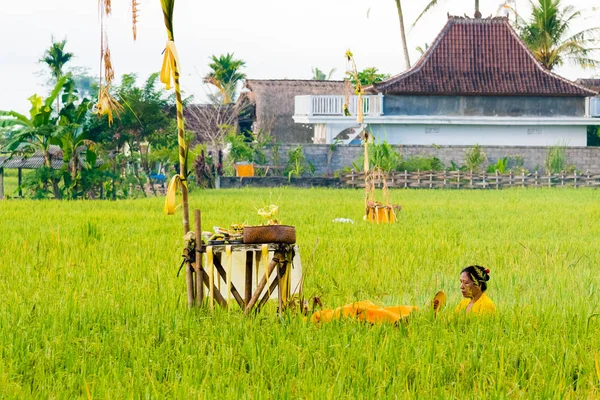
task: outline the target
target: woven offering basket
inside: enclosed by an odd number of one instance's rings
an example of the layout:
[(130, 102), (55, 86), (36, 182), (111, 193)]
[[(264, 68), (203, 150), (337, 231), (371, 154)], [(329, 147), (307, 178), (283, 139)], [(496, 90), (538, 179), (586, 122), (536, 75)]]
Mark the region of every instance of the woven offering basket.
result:
[(270, 225), (266, 226), (256, 226), (244, 227), (243, 234), (243, 243), (248, 244), (279, 243), (294, 244), (296, 241), (296, 232), (294, 226), (280, 225)]

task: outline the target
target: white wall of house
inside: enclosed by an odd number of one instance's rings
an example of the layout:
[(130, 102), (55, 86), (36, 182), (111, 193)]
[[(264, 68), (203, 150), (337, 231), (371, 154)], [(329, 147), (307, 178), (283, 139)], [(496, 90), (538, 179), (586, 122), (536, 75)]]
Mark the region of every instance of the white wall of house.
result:
[(539, 146), (546, 146), (560, 144), (567, 146), (587, 146), (587, 135), (586, 126), (529, 126), (525, 125), (515, 126), (508, 126), (497, 125), (493, 126), (473, 125), (405, 125), (383, 124), (371, 124), (370, 127), (376, 140), (385, 140), (391, 144), (416, 145), (473, 145), (477, 143), (481, 145)]

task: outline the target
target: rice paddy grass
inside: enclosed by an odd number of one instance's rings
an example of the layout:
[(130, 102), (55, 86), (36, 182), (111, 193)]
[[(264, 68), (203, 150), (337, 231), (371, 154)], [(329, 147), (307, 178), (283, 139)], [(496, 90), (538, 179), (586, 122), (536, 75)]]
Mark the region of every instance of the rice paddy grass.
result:
[[(115, 201), (0, 201), (0, 398), (308, 398), (598, 398), (600, 394), (600, 240), (600, 192), (592, 190), (392, 191), (392, 201), (404, 205), (397, 224), (375, 225), (362, 221), (364, 192), (358, 190), (284, 189), (197, 191), (191, 194), (191, 208), (202, 209), (204, 229), (236, 223), (259, 224), (256, 209), (269, 203), (279, 204), (281, 222), (296, 226), (305, 276), (305, 295), (319, 296), (327, 308), (366, 298), (383, 305), (417, 305), (422, 309), (405, 324), (372, 326), (349, 319), (316, 326), (291, 312), (278, 317), (273, 306), (257, 316), (244, 317), (240, 311), (187, 310), (184, 275), (176, 276), (183, 244), (180, 210), (175, 217), (162, 215), (162, 198)], [(496, 316), (472, 318), (454, 314), (453, 309), (460, 300), (459, 275), (461, 268), (476, 263), (491, 269), (488, 294), (498, 306)], [(448, 293), (448, 305), (435, 319), (427, 306), (438, 289)], [(333, 218), (351, 218), (355, 224), (333, 223)]]

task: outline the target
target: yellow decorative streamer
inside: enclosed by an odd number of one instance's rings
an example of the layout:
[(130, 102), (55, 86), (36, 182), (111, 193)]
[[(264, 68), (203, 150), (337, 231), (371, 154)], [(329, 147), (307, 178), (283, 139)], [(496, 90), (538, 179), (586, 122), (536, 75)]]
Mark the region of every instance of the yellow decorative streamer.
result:
[(180, 167), (180, 171), (177, 177), (172, 179), (168, 191), (164, 209), (165, 213), (170, 215), (174, 214), (176, 208), (175, 203), (175, 197), (178, 190), (182, 190), (183, 202), (184, 225), (188, 217), (187, 202), (187, 153), (188, 149), (184, 135), (184, 126), (183, 107), (179, 82), (180, 72), (180, 64), (174, 40), (173, 27), (173, 13), (175, 0), (161, 0), (161, 4), (168, 38), (164, 53), (162, 67), (160, 73), (160, 81), (165, 84), (168, 91), (171, 87), (171, 82), (174, 82), (176, 98), (177, 121), (178, 137), (178, 144)]
[(213, 247), (211, 246), (207, 246), (206, 251), (206, 264), (209, 277), (209, 299), (210, 309), (214, 308), (214, 278)]
[(232, 280), (232, 246), (227, 244), (226, 249), (226, 257), (227, 255), (226, 265), (227, 271), (226, 269), (227, 277), (227, 300), (228, 306), (229, 308), (231, 296)]
[(164, 53), (163, 62), (160, 74), (160, 81), (166, 86), (166, 90), (170, 90), (171, 86), (171, 82), (174, 75), (177, 70), (177, 66), (180, 65), (176, 48), (174, 41), (169, 40), (166, 45)]
[(261, 256), (263, 265), (265, 269), (265, 276), (267, 285), (266, 286), (270, 298), (269, 278), (268, 273), (268, 256), (269, 252), (267, 244), (262, 244)]
[(176, 175), (172, 177), (172, 178), (168, 186), (168, 189), (166, 195), (164, 210), (165, 214), (169, 215), (173, 215), (177, 207), (176, 202), (176, 195), (179, 191), (182, 183), (180, 175)]

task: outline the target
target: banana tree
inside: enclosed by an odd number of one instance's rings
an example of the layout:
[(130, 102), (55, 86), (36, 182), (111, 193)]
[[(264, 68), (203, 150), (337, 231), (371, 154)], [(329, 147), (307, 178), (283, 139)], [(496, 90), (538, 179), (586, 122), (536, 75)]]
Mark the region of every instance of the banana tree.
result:
[[(63, 159), (67, 165), (68, 175), (65, 175), (65, 188), (72, 199), (78, 197), (77, 189), (80, 175), (80, 167), (91, 169), (95, 167), (97, 156), (93, 149), (94, 143), (90, 138), (90, 132), (83, 128), (91, 112), (91, 101), (86, 98), (77, 105), (73, 102), (69, 102), (61, 111), (61, 118), (59, 123), (63, 128), (60, 134), (51, 142), (60, 146), (63, 153)], [(85, 159), (80, 157), (85, 149)]]
[[(58, 123), (59, 119), (53, 112), (52, 105), (58, 97), (70, 76), (66, 75), (60, 78), (49, 96), (45, 99), (36, 94), (28, 99), (32, 105), (29, 117), (14, 111), (0, 111), (0, 128), (7, 133), (8, 138), (5, 148), (13, 154), (20, 153), (33, 153), (37, 151), (42, 153), (44, 160), (44, 167), (50, 171), (50, 176), (54, 197), (58, 199), (63, 198), (59, 185), (61, 177), (52, 167), (52, 162), (50, 150), (50, 145), (59, 138), (65, 127)], [(47, 187), (47, 181), (43, 185)]]

